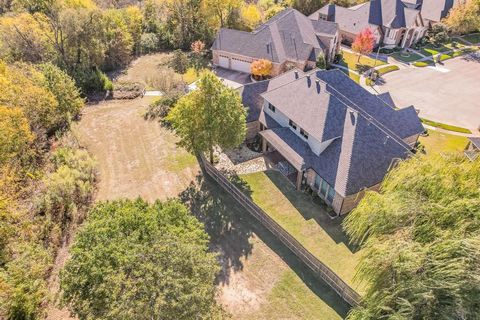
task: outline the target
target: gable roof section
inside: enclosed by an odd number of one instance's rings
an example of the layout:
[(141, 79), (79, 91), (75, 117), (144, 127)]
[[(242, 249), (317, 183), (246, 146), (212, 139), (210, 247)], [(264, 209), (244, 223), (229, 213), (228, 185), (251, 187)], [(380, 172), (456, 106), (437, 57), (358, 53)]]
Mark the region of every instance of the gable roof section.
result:
[(438, 22), (447, 16), (450, 9), (456, 5), (461, 1), (458, 0), (424, 0), (421, 7), (421, 11), (423, 18), (436, 22)]
[(310, 16), (311, 19), (318, 19), (320, 14), (327, 15), (330, 19), (338, 24), (340, 29), (351, 33), (356, 34), (367, 27), (374, 28), (381, 26), (392, 28), (414, 27), (420, 13), (421, 12), (410, 4), (400, 0), (372, 0), (366, 3), (347, 8), (336, 5), (328, 4)]
[(281, 63), (287, 60), (294, 61), (305, 61), (309, 59), (314, 51), (315, 55), (329, 44), (321, 42), (327, 37), (334, 37), (337, 31), (337, 25), (332, 22), (317, 23), (312, 21), (295, 9), (285, 9), (260, 26), (252, 32), (247, 32), (230, 29), (220, 29), (212, 47), (213, 50), (220, 50), (251, 57), (257, 59), (268, 59), (274, 62)]
[(321, 142), (340, 136), (346, 109), (352, 109), (362, 114), (384, 130), (388, 134), (403, 143), (402, 139), (422, 133), (424, 129), (413, 106), (404, 109), (396, 110), (388, 105), (381, 99), (361, 87), (339, 70), (331, 70), (329, 71), (316, 71), (309, 73), (275, 88), (270, 88), (262, 94), (263, 98), (274, 105), (284, 114)]
[[(352, 81), (342, 72), (338, 70), (329, 71), (315, 71), (301, 75), (289, 82), (281, 76), (277, 86), (268, 89), (262, 96), (282, 113), (295, 122), (317, 140), (323, 142), (339, 136), (319, 155), (314, 154), (307, 143), (288, 128), (282, 128), (264, 112), (260, 113), (261, 120), (270, 130), (261, 135), (269, 135), (269, 139), (282, 140), (290, 148), (285, 148), (289, 161), (294, 161), (296, 166), (299, 166), (299, 158), (303, 159), (302, 167), (311, 168), (330, 184), (342, 196), (354, 194), (366, 187), (370, 187), (381, 182), (389, 168), (396, 159), (405, 159), (410, 153), (410, 147), (402, 139), (425, 131), (413, 107), (396, 110)], [(291, 75), (284, 77), (291, 79)], [(265, 122), (269, 120), (270, 125)]]
[(470, 137), (469, 139), (472, 144), (477, 148), (480, 150), (480, 137)]
[(262, 136), (275, 143), (275, 147), (289, 160), (296, 169), (301, 170), (311, 168), (328, 183), (343, 197), (357, 193), (367, 187), (371, 187), (381, 182), (389, 169), (396, 160), (405, 158), (411, 153), (394, 140), (386, 137), (381, 130), (360, 114), (351, 114), (347, 111), (343, 128), (342, 138), (334, 140), (330, 146), (318, 156), (313, 153), (307, 143), (301, 139), (288, 128), (277, 127), (261, 132)]

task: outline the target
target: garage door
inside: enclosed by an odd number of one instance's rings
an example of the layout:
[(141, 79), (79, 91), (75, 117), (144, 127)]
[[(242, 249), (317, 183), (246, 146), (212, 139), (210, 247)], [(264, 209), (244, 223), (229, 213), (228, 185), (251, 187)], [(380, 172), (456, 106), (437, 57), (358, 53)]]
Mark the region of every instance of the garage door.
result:
[(228, 69), (229, 67), (229, 59), (225, 57), (220, 56), (219, 59), (219, 63), (220, 67), (222, 67)]
[(251, 63), (235, 59), (232, 59), (231, 63), (232, 61), (231, 69), (242, 72), (249, 73), (251, 72), (251, 68), (250, 67)]

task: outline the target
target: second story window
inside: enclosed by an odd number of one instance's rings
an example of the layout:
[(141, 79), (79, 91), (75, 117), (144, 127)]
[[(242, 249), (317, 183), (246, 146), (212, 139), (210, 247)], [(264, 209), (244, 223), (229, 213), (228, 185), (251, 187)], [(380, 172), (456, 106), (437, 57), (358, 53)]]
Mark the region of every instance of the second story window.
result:
[(269, 103), (268, 106), (269, 109), (273, 112), (275, 112), (276, 109), (274, 105), (273, 107), (273, 105)]
[(289, 123), (290, 127), (294, 129), (295, 131), (297, 128), (297, 124), (291, 120), (289, 120)]
[(304, 138), (308, 140), (308, 133), (302, 129), (300, 129), (300, 133)]

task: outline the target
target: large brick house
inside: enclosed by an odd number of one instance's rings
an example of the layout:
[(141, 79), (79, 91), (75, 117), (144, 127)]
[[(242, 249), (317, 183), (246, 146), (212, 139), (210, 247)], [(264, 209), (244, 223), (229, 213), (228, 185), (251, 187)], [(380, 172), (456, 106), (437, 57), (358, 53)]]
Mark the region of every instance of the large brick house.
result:
[(389, 105), (385, 97), (374, 95), (364, 89), (339, 70), (322, 71), (316, 70), (306, 72), (296, 69), (287, 72), (273, 79), (245, 85), (240, 91), (243, 102), (249, 111), (248, 122), (248, 135), (253, 136), (258, 133), (262, 138), (262, 148), (264, 153), (277, 152), (285, 161), (280, 161), (298, 188), (308, 185), (339, 215), (346, 214), (356, 206), (367, 189), (377, 189), (388, 171), (398, 160), (407, 158), (411, 154), (419, 136), (425, 130), (413, 106), (401, 109), (395, 109)]
[(253, 61), (260, 59), (266, 59), (272, 61), (273, 67), (272, 76), (276, 76), (293, 67), (305, 70), (314, 68), (318, 57), (322, 52), (328, 61), (332, 61), (339, 49), (338, 28), (336, 23), (325, 21), (312, 20), (296, 10), (290, 8), (284, 10), (251, 32), (223, 28), (219, 31), (211, 49), (213, 56), (213, 64), (225, 68), (250, 73), (250, 66)]
[[(351, 7), (347, 8), (332, 4), (328, 4), (311, 15), (311, 19), (330, 21), (335, 22), (339, 25), (341, 40), (344, 43), (351, 44), (358, 33), (364, 29), (369, 28), (373, 31), (376, 38), (376, 45), (381, 45), (387, 47), (408, 47), (420, 40), (425, 34), (429, 27), (427, 26), (422, 18), (421, 10), (415, 0), (371, 0), (371, 1)], [(433, 0), (440, 2), (444, 0)]]
[(429, 27), (439, 22), (448, 15), (451, 8), (462, 0), (371, 0), (371, 1), (351, 7), (347, 8), (332, 4), (328, 4), (317, 11), (310, 16), (310, 19), (336, 22), (340, 30), (341, 42), (349, 44), (353, 42), (356, 35), (362, 30), (368, 27), (373, 31), (376, 37), (376, 44), (386, 47), (409, 47), (421, 39), (425, 34)]

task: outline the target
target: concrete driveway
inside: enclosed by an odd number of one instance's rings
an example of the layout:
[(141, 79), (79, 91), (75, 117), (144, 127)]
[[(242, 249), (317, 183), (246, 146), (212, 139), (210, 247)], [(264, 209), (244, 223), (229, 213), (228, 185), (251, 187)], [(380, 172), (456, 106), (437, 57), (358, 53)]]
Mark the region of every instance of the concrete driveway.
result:
[(466, 127), (476, 132), (480, 124), (480, 54), (460, 57), (445, 61), (443, 65), (437, 65), (438, 68), (431, 67), (419, 68), (408, 68), (389, 73), (384, 76), (385, 83), (374, 87), (379, 93), (390, 92), (397, 107), (406, 107), (411, 105), (420, 110), (420, 117), (449, 124)]
[(245, 84), (252, 82), (250, 78), (250, 74), (232, 70), (226, 69), (220, 67), (216, 67), (215, 70), (215, 74), (220, 78), (224, 79), (226, 84), (227, 85), (231, 87), (239, 87)]

